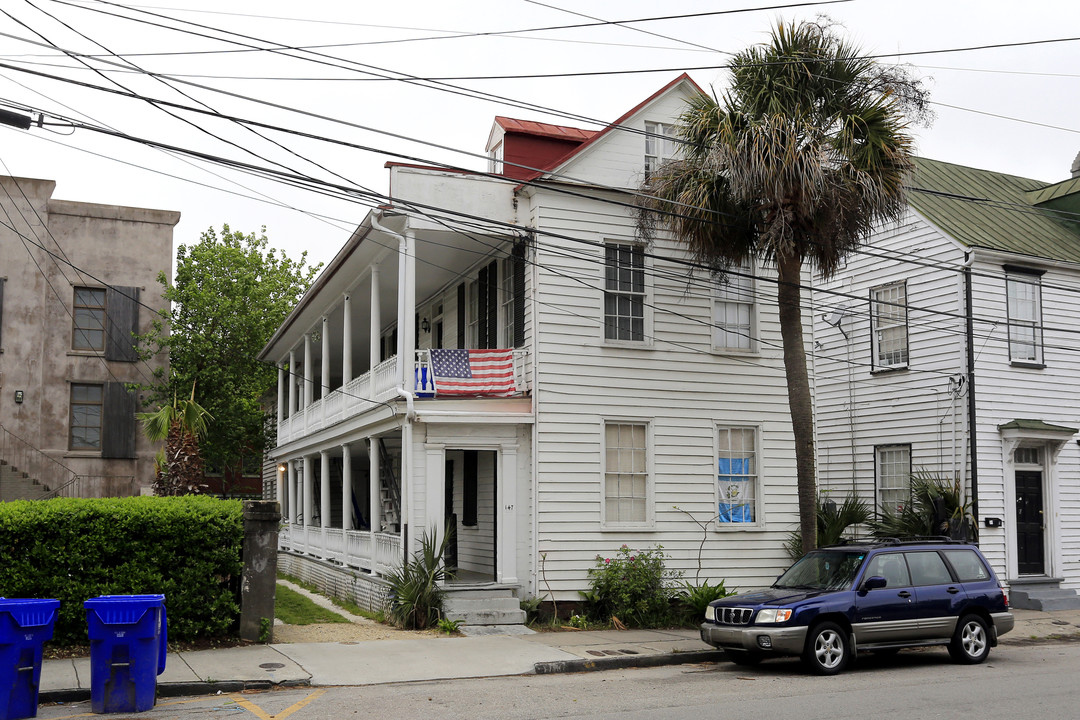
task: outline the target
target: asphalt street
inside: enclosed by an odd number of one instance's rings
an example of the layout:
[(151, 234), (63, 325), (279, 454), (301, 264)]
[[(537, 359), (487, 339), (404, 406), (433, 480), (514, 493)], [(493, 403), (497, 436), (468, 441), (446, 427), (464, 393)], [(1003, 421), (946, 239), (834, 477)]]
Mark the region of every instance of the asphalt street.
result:
[[(154, 709), (136, 716), (142, 720), (204, 719), (208, 720), (362, 718), (454, 718), (515, 720), (567, 717), (694, 720), (717, 717), (745, 720), (849, 720), (893, 716), (909, 719), (974, 716), (986, 720), (1014, 720), (1018, 717), (1075, 717), (1076, 692), (1075, 679), (1080, 673), (1080, 643), (1046, 642), (999, 646), (984, 665), (966, 666), (953, 664), (943, 649), (909, 650), (892, 657), (860, 656), (857, 665), (844, 675), (823, 678), (807, 675), (797, 660), (774, 660), (753, 668), (741, 668), (725, 662), (550, 675), (529, 675), (388, 684), (359, 687), (302, 687), (182, 698), (162, 698)], [(38, 717), (47, 720), (93, 716), (87, 702), (40, 706)]]

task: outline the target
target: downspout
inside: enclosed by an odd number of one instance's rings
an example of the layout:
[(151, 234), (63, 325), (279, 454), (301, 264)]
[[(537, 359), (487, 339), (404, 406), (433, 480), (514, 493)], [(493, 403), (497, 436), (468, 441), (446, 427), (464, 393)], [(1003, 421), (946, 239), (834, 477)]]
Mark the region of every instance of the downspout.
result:
[(963, 265), (965, 297), (966, 352), (967, 356), (969, 456), (971, 481), (971, 512), (976, 530), (979, 524), (978, 496), (977, 447), (975, 363), (973, 321), (972, 277), (971, 270), (974, 260), (973, 252), (966, 252)]
[(412, 452), (413, 438), (413, 422), (416, 416), (412, 393), (405, 389), (406, 366), (404, 354), (407, 348), (411, 348), (412, 333), (405, 332), (405, 326), (412, 323), (407, 305), (410, 287), (409, 287), (407, 267), (410, 250), (408, 236), (383, 226), (380, 222), (376, 213), (370, 215), (372, 227), (381, 232), (398, 238), (399, 244), (398, 321), (397, 344), (398, 366), (398, 381), (397, 394), (406, 399), (407, 404), (406, 421), (402, 427), (402, 442), (401, 475), (403, 485), (402, 500), (402, 538), (403, 562), (407, 562), (413, 551), (413, 535), (410, 531), (409, 519), (414, 505), (414, 483), (411, 477), (411, 464), (409, 460)]

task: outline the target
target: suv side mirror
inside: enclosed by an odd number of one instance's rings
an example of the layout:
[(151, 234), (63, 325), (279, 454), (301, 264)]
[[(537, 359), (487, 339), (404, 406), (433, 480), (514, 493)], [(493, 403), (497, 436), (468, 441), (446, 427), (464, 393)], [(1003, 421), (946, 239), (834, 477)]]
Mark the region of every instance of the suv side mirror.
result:
[(871, 590), (883, 588), (887, 587), (887, 580), (882, 576), (872, 576), (865, 581), (863, 585), (863, 590)]

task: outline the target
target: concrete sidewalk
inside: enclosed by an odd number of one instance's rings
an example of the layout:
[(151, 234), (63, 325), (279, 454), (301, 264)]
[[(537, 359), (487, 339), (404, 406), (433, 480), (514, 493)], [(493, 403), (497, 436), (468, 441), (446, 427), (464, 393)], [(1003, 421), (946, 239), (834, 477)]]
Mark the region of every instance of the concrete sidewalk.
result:
[[(256, 645), (168, 654), (165, 672), (158, 677), (158, 696), (192, 695), (297, 685), (323, 686), (354, 685), (595, 670), (717, 661), (724, 655), (701, 642), (695, 629), (586, 631), (377, 641)], [(1058, 639), (1080, 639), (1080, 611), (1043, 612), (1015, 609), (1016, 629), (1001, 638), (1002, 646)], [(90, 693), (90, 658), (43, 661), (39, 702), (87, 700)]]

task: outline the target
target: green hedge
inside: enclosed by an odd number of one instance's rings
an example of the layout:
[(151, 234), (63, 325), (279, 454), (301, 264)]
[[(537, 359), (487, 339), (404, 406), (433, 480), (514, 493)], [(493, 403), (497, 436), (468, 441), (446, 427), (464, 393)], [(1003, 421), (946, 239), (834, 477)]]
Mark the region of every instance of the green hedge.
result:
[(60, 645), (88, 643), (84, 600), (101, 595), (164, 593), (170, 639), (191, 640), (201, 637), (218, 637), (235, 632), (239, 617), (239, 588), (243, 526), (241, 502), (202, 496), (92, 499), (62, 499), (0, 503), (0, 596), (11, 598), (53, 598), (61, 601), (53, 642)]

